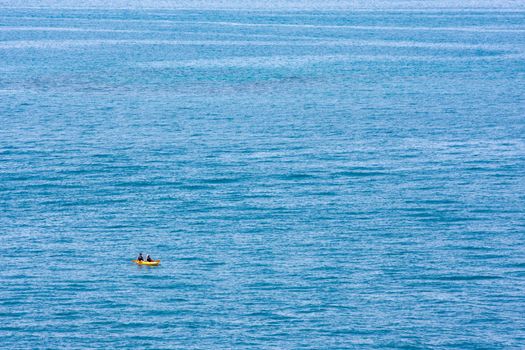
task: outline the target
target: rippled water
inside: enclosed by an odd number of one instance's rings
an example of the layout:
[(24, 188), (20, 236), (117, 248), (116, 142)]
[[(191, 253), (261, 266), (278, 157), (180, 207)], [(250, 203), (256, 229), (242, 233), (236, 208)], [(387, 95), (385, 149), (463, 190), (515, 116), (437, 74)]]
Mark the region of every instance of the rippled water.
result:
[[(0, 9), (0, 245), (5, 261), (0, 276), (0, 344), (7, 348), (319, 348), (525, 348), (525, 39), (525, 11), (461, 10), (435, 11), (270, 11), (7, 9)], [(141, 251), (163, 260), (159, 268), (140, 268), (129, 261)]]

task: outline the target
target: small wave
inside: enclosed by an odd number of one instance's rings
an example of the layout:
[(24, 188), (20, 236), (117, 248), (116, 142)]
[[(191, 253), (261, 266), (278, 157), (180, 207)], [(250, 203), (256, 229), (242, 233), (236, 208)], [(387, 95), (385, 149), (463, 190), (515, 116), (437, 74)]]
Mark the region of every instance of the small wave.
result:
[(113, 186), (118, 187), (151, 187), (172, 186), (178, 186), (179, 184), (178, 182), (168, 181), (161, 181), (157, 180), (145, 181), (139, 180), (137, 181), (129, 181), (117, 182), (113, 184)]
[(242, 180), (239, 178), (209, 178), (205, 179), (199, 179), (194, 181), (202, 183), (207, 184), (226, 184), (239, 182)]
[(495, 280), (503, 278), (499, 276), (489, 275), (445, 275), (443, 276), (429, 276), (422, 278), (425, 279), (439, 281), (452, 281), (450, 282), (459, 281), (474, 281)]
[(340, 172), (333, 173), (334, 176), (339, 177), (368, 177), (385, 176), (392, 175), (386, 172), (376, 171), (342, 171)]
[(275, 178), (281, 180), (290, 181), (305, 180), (317, 178), (317, 176), (309, 174), (303, 173), (293, 173), (291, 174), (286, 174), (276, 175)]

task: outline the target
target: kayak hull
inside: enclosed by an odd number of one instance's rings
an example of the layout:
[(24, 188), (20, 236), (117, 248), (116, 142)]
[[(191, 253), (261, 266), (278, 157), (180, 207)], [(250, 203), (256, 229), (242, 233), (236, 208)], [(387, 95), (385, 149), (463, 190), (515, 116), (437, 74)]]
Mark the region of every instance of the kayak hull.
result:
[(139, 265), (152, 266), (158, 266), (160, 264), (160, 260), (158, 260), (151, 262), (143, 261), (133, 260), (131, 261)]

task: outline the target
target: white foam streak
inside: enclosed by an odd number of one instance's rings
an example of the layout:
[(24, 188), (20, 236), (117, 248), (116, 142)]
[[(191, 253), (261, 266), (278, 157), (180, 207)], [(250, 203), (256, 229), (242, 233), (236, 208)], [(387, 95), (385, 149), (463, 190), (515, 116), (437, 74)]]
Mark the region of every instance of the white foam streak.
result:
[(21, 31), (31, 31), (54, 32), (97, 32), (120, 33), (133, 33), (150, 32), (145, 30), (133, 30), (105, 29), (90, 28), (68, 27), (54, 27), (20, 26), (0, 26), (0, 32)]
[(373, 26), (351, 25), (330, 25), (308, 24), (296, 24), (274, 23), (248, 23), (236, 22), (214, 21), (200, 21), (196, 22), (180, 21), (173, 21), (174, 23), (185, 24), (201, 24), (227, 26), (244, 27), (261, 27), (284, 28), (324, 29), (340, 29), (363, 30), (375, 30), (388, 31), (392, 30), (399, 31), (453, 31), (474, 32), (515, 33), (521, 33), (525, 32), (525, 28), (519, 27), (475, 27), (471, 26), (465, 27), (439, 27), (417, 26)]
[(245, 57), (234, 57), (222, 59), (201, 59), (181, 61), (156, 61), (139, 64), (138, 66), (142, 68), (163, 69), (194, 68), (206, 69), (213, 68), (299, 68), (324, 63), (347, 63), (364, 61), (367, 62), (403, 62), (412, 61), (435, 62), (462, 61), (476, 61), (502, 59), (518, 59), (525, 60), (525, 54), (508, 54), (496, 56), (481, 56), (467, 57), (416, 55), (314, 55), (292, 56), (267, 56)]
[(412, 41), (361, 40), (317, 40), (313, 39), (307, 40), (281, 41), (260, 41), (238, 40), (158, 40), (140, 39), (136, 40), (132, 39), (89, 39), (87, 40), (13, 40), (0, 42), (0, 49), (26, 49), (30, 48), (39, 49), (64, 49), (76, 47), (93, 46), (101, 46), (106, 45), (110, 46), (121, 45), (161, 45), (184, 46), (192, 45), (211, 46), (308, 46), (331, 47), (379, 47), (402, 48), (410, 48), (458, 50), (492, 50), (500, 52), (505, 51), (514, 52), (521, 47), (509, 45), (472, 44), (444, 42), (440, 43)]

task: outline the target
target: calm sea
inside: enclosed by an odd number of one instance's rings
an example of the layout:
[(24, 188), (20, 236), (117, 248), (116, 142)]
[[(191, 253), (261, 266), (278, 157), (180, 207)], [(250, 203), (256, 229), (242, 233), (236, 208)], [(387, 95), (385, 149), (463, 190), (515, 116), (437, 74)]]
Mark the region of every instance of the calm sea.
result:
[[(3, 257), (0, 272), (0, 346), (13, 349), (39, 348), (271, 349), (524, 349), (525, 345), (525, 10), (458, 9), (386, 10), (259, 10), (75, 9), (0, 8), (0, 250)], [(142, 268), (130, 262), (140, 251), (163, 261), (158, 268)]]

